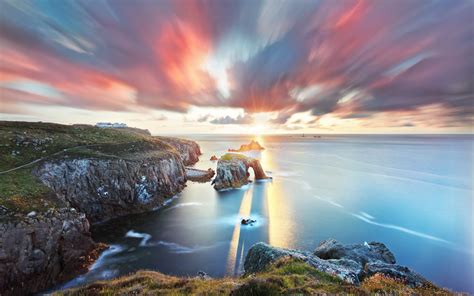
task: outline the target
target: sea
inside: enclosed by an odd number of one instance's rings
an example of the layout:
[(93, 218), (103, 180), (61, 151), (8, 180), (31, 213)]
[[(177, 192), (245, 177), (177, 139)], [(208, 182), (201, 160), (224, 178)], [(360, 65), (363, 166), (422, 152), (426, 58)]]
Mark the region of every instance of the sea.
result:
[[(183, 137), (198, 141), (203, 153), (195, 168), (215, 168), (217, 163), (209, 160), (212, 155), (221, 156), (230, 148), (237, 148), (253, 139), (258, 140), (265, 150), (246, 153), (260, 160), (263, 167), (272, 180), (256, 181), (239, 189), (218, 192), (208, 183), (189, 182), (186, 188), (161, 208), (148, 213), (123, 217), (93, 226), (92, 231), (94, 240), (111, 245), (90, 268), (88, 272), (57, 288), (62, 289), (86, 284), (94, 281), (113, 278), (143, 269), (154, 270), (170, 275), (195, 276), (201, 270), (213, 277), (241, 275), (246, 254), (254, 243), (263, 242), (279, 247), (313, 251), (322, 240), (332, 238), (346, 244), (382, 241), (395, 255), (397, 263), (411, 268), (436, 284), (453, 290), (474, 293), (474, 238), (473, 153), (474, 135), (324, 135), (248, 136), (226, 135), (189, 135)], [(240, 225), (241, 218), (251, 218), (257, 221), (252, 225)]]

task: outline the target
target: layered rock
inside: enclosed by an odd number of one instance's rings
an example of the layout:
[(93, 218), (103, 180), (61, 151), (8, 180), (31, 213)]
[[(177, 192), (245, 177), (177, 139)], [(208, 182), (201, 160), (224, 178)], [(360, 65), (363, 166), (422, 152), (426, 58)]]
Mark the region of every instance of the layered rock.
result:
[(94, 251), (97, 246), (92, 240), (89, 230), (89, 223), (84, 214), (70, 209), (62, 209), (58, 211), (51, 210), (43, 214), (32, 214), (25, 217), (3, 218), (0, 224), (0, 295), (24, 295), (40, 291), (61, 280), (67, 280), (86, 270), (86, 265), (98, 255)]
[(181, 191), (185, 186), (186, 178), (183, 163), (176, 154), (169, 153), (166, 157), (155, 158), (119, 159), (65, 159), (43, 163), (34, 170), (34, 174), (47, 186), (53, 190), (59, 198), (78, 210), (86, 214), (88, 219), (92, 222), (97, 222), (128, 214), (147, 211), (161, 205), (165, 200)]
[(203, 170), (194, 168), (186, 168), (186, 176), (187, 180), (193, 181), (196, 182), (201, 182), (203, 183), (211, 181), (215, 174), (215, 172), (213, 169), (209, 168), (207, 170)]
[(336, 276), (346, 282), (352, 284), (358, 285), (362, 280), (375, 274), (379, 274), (399, 280), (412, 287), (420, 287), (431, 284), (428, 281), (418, 274), (406, 267), (395, 264), (395, 257), (385, 245), (377, 242), (349, 245), (343, 245), (332, 239), (322, 242), (316, 249), (314, 253), (303, 251), (278, 248), (262, 243), (258, 243), (251, 247), (246, 257), (244, 264), (245, 273), (256, 273), (264, 270), (271, 264), (283, 257), (290, 257), (302, 260), (320, 271)]
[(212, 183), (217, 191), (218, 190), (233, 188), (239, 188), (249, 183), (249, 175), (248, 170), (250, 167), (254, 170), (255, 180), (270, 178), (265, 173), (259, 161), (259, 160), (239, 154), (227, 153), (218, 160), (217, 167), (216, 176)]

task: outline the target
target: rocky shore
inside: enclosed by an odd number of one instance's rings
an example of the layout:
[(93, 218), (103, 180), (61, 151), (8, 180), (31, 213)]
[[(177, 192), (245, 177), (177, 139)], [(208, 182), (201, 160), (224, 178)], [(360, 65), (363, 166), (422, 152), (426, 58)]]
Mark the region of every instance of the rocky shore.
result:
[(139, 129), (101, 129), (85, 125), (68, 126), (44, 123), (0, 122), (0, 203), (0, 295), (20, 295), (38, 292), (87, 270), (87, 265), (96, 258), (101, 247), (92, 240), (89, 230), (90, 223), (100, 222), (123, 215), (148, 211), (161, 206), (166, 199), (177, 194), (186, 186), (185, 166), (196, 163), (201, 152), (198, 143), (175, 138), (153, 137)]
[(185, 294), (200, 295), (455, 295), (450, 291), (437, 287), (408, 268), (395, 264), (395, 257), (383, 243), (375, 242), (359, 244), (343, 245), (331, 238), (322, 242), (313, 252), (277, 248), (260, 242), (250, 248), (244, 262), (245, 273), (241, 276), (216, 279), (211, 278), (204, 272), (199, 272), (196, 277), (189, 277), (183, 278), (164, 275), (158, 272), (142, 271), (113, 280), (96, 283), (83, 287), (60, 292), (61, 295), (87, 295), (91, 293), (98, 294), (123, 295), (132, 293), (136, 295), (181, 295)]
[(359, 285), (366, 279), (376, 274), (398, 280), (413, 288), (432, 285), (425, 278), (406, 267), (398, 265), (396, 263), (395, 257), (389, 249), (382, 243), (378, 242), (374, 242), (359, 244), (343, 245), (332, 238), (321, 242), (319, 246), (312, 253), (306, 251), (282, 249), (278, 248), (262, 243), (255, 244), (249, 251), (246, 258), (244, 268), (246, 273), (254, 273), (263, 271), (271, 264), (283, 257), (289, 257), (301, 260), (320, 271), (337, 277), (348, 284)]
[(33, 293), (45, 289), (58, 282), (70, 279), (87, 270), (87, 265), (96, 259), (101, 245), (94, 243), (89, 232), (89, 223), (84, 214), (71, 209), (49, 210), (45, 213), (32, 214), (22, 219), (15, 217), (4, 219), (0, 224), (0, 291), (5, 295), (21, 295)]

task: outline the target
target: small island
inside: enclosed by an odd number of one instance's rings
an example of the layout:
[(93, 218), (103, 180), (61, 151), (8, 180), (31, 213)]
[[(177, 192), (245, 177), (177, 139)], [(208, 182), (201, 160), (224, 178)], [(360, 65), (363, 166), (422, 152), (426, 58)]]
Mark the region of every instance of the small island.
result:
[(255, 151), (259, 151), (264, 150), (266, 149), (262, 146), (260, 144), (258, 141), (253, 140), (248, 144), (242, 144), (239, 149), (228, 149), (229, 152), (238, 152)]
[(249, 183), (249, 175), (248, 169), (252, 168), (254, 172), (256, 180), (272, 179), (266, 175), (258, 159), (248, 157), (244, 155), (235, 153), (227, 153), (220, 158), (217, 164), (216, 176), (212, 183), (212, 184), (216, 190), (231, 189), (239, 188)]

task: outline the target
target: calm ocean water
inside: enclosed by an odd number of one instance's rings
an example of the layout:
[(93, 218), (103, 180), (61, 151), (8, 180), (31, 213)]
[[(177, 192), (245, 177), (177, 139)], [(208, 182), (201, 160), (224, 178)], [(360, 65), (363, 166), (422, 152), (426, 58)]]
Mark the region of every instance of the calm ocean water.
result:
[[(395, 253), (398, 263), (412, 268), (437, 284), (456, 290), (474, 293), (473, 214), (473, 136), (398, 136), (325, 136), (321, 138), (293, 136), (266, 136), (258, 139), (267, 149), (261, 153), (253, 152), (252, 156), (260, 158), (264, 168), (274, 179), (270, 182), (257, 182), (239, 190), (216, 192), (209, 183), (203, 184), (189, 182), (187, 188), (165, 207), (154, 212), (117, 219), (94, 227), (93, 234), (95, 239), (112, 245), (91, 268), (90, 272), (69, 282), (66, 287), (127, 274), (140, 269), (150, 269), (169, 274), (194, 276), (200, 269), (215, 277), (241, 273), (246, 252), (256, 242), (262, 241), (281, 247), (313, 250), (325, 238), (334, 238), (344, 243), (360, 243), (366, 241), (382, 241)], [(211, 155), (221, 156), (228, 148), (237, 148), (252, 138), (233, 136), (187, 136), (198, 141), (204, 153), (196, 167), (215, 169), (216, 163), (208, 161)], [(241, 217), (252, 217), (258, 221), (254, 226), (240, 226)]]

